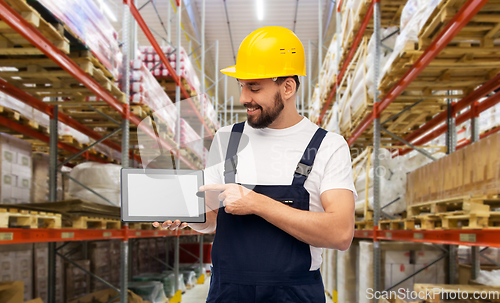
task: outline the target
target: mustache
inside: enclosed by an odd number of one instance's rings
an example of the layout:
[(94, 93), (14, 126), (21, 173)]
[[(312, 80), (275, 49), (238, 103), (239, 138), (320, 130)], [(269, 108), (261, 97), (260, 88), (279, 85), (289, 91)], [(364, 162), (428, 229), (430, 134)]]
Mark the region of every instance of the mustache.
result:
[(245, 104), (244, 107), (247, 108), (260, 108), (262, 107), (257, 104)]

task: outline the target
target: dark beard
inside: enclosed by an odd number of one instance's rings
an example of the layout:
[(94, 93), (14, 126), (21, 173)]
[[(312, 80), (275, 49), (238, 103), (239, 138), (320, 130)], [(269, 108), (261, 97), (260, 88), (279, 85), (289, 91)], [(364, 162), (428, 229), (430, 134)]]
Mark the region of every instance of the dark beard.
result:
[(275, 96), (275, 100), (273, 109), (266, 111), (260, 106), (261, 113), (259, 117), (252, 116), (248, 116), (247, 121), (250, 126), (254, 128), (260, 129), (268, 127), (271, 123), (275, 121), (284, 108), (284, 103), (279, 92)]

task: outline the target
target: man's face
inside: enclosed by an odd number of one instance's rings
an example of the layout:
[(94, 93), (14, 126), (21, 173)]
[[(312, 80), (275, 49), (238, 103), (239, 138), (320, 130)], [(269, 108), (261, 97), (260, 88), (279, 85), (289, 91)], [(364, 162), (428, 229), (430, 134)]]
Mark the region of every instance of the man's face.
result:
[(279, 86), (270, 79), (258, 79), (256, 80), (238, 80), (242, 88), (240, 100), (240, 103), (247, 108), (247, 120), (250, 126), (254, 128), (263, 128), (268, 127), (271, 123), (275, 121), (282, 111), (284, 107), (284, 103), (279, 90)]

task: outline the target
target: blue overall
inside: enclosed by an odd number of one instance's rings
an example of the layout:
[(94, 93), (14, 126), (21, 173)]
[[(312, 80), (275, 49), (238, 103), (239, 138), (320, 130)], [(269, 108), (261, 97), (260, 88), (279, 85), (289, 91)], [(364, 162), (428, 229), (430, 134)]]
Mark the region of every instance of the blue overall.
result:
[[(325, 302), (325, 295), (320, 270), (310, 271), (311, 261), (310, 247), (257, 215), (233, 215), (225, 212), (225, 207), (220, 207), (217, 218), (217, 230), (212, 249), (212, 260), (213, 264), (209, 295), (206, 303), (234, 303), (239, 302), (268, 303), (320, 303)], [(309, 194), (304, 187), (304, 183), (311, 169), (318, 149), (327, 131), (320, 128), (312, 138), (298, 165), (291, 185), (242, 185), (262, 194), (300, 210), (309, 211)], [(237, 160), (237, 150), (244, 126), (244, 122), (233, 125), (228, 145), (225, 164), (225, 183), (235, 183)]]

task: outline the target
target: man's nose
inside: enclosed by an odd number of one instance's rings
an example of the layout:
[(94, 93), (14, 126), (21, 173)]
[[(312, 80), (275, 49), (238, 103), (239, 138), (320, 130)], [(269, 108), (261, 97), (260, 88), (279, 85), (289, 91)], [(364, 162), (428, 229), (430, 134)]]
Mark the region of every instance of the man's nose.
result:
[(250, 89), (244, 86), (242, 88), (240, 97), (239, 102), (243, 105), (250, 103), (251, 103), (252, 100), (250, 94)]

